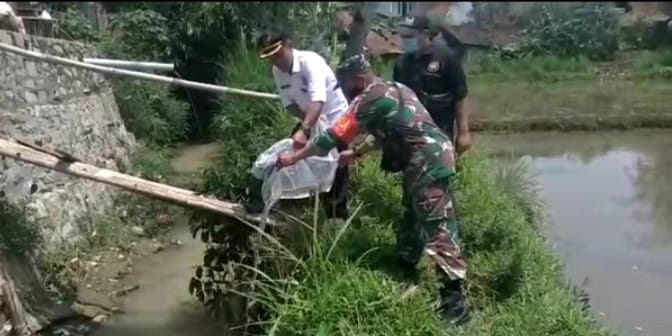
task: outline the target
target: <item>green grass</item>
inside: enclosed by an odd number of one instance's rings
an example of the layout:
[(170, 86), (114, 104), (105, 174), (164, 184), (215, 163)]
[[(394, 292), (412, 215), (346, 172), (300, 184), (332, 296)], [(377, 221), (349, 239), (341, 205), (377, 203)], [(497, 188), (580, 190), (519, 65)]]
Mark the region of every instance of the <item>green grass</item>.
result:
[(531, 82), (513, 82), (503, 85), (499, 83), (481, 82), (474, 81), (472, 88), (472, 96), (476, 104), (476, 116), (483, 118), (498, 118), (581, 115), (588, 114), (599, 116), (631, 114), (661, 114), (669, 111), (669, 105), (666, 97), (672, 93), (672, 89), (666, 82), (640, 81), (642, 82), (622, 81), (577, 80), (548, 84), (542, 84)]
[(660, 80), (669, 79), (672, 74), (672, 49), (661, 49), (652, 51), (642, 50), (620, 53), (614, 61), (606, 62), (595, 62), (583, 57), (577, 57), (563, 58), (553, 55), (524, 57), (518, 59), (504, 60), (493, 54), (485, 54), (474, 57), (465, 65), (470, 78), (480, 81), (500, 82), (517, 81), (553, 83), (566, 80), (594, 80), (603, 79), (640, 80)]
[(495, 131), (568, 130), (623, 129), (641, 127), (672, 127), (672, 114), (669, 110), (669, 97), (672, 92), (667, 82), (672, 74), (672, 54), (668, 48), (654, 51), (641, 51), (622, 53), (614, 62), (593, 62), (583, 58), (570, 58), (564, 59), (553, 56), (529, 57), (505, 61), (493, 56), (484, 56), (475, 59), (468, 64), (470, 95), (473, 104), (472, 115), (473, 129)]

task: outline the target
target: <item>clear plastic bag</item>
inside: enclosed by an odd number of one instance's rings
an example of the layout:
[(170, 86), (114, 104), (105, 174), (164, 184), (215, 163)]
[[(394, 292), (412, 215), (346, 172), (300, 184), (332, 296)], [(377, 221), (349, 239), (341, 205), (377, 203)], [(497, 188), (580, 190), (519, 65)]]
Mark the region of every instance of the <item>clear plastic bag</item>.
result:
[[(337, 167), (339, 154), (337, 149), (333, 149), (324, 156), (312, 156), (298, 162), (295, 165), (277, 169), (275, 165), (279, 155), (294, 152), (292, 139), (288, 138), (277, 142), (258, 156), (251, 170), (252, 174), (263, 181), (261, 194), (265, 205), (261, 222), (263, 227), (272, 206), (282, 199), (300, 199), (307, 198), (318, 192), (328, 192), (331, 188)], [(312, 132), (315, 137), (325, 131), (326, 120), (322, 116), (317, 125), (313, 128)]]

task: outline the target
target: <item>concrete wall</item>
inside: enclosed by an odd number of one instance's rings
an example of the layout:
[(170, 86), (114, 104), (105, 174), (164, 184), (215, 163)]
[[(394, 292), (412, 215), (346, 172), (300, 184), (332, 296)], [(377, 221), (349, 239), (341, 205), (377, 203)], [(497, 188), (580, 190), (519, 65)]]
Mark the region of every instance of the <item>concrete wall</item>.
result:
[[(102, 75), (70, 67), (61, 66), (22, 57), (0, 51), (0, 138), (10, 137), (63, 150), (74, 155), (87, 163), (116, 170), (129, 169), (129, 156), (135, 145), (134, 137), (126, 131), (119, 113), (112, 90)], [(35, 217), (44, 229), (45, 236), (52, 246), (78, 237), (78, 228), (82, 218), (103, 211), (110, 203), (112, 196), (118, 190), (101, 184), (75, 178), (2, 157), (0, 161), (0, 197), (13, 202), (27, 199)], [(69, 58), (96, 57), (95, 49), (84, 44), (61, 40), (35, 37), (28, 37), (28, 42), (19, 34), (0, 30), (0, 42), (22, 47), (28, 46), (35, 51)]]

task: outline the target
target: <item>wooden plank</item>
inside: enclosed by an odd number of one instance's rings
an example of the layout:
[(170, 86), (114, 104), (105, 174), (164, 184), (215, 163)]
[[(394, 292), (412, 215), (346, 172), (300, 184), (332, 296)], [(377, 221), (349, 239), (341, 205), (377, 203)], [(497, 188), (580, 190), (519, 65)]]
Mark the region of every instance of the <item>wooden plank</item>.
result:
[[(253, 222), (260, 222), (260, 216), (247, 214), (243, 207), (238, 204), (207, 197), (196, 192), (159, 183), (80, 162), (69, 162), (47, 152), (32, 148), (0, 138), (0, 155), (78, 177), (116, 186), (126, 190), (187, 207), (205, 210), (220, 214), (224, 216), (237, 218)], [(267, 225), (275, 225), (275, 221), (269, 217)]]

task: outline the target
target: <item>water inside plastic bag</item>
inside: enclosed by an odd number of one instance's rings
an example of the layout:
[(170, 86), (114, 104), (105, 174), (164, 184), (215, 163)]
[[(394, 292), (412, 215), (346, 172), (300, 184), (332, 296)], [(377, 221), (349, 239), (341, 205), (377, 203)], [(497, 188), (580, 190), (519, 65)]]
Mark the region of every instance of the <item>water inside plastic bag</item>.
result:
[(338, 150), (332, 149), (326, 156), (312, 156), (298, 162), (294, 165), (278, 169), (275, 166), (279, 154), (294, 152), (292, 138), (280, 140), (258, 156), (252, 168), (252, 174), (257, 178), (263, 180), (262, 191), (262, 196), (265, 206), (261, 221), (263, 226), (271, 209), (280, 199), (300, 199), (307, 198), (318, 192), (328, 192), (331, 188), (338, 164)]

